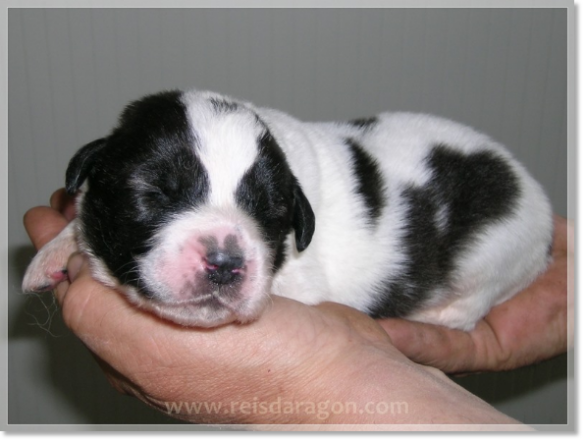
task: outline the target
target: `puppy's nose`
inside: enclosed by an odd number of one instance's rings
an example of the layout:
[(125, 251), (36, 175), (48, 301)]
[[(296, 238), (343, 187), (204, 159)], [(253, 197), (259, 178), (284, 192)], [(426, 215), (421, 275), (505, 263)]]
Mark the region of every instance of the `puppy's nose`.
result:
[(242, 256), (234, 254), (230, 254), (223, 251), (219, 251), (208, 254), (205, 260), (208, 277), (211, 281), (217, 284), (223, 285), (232, 283), (238, 280), (241, 276), (241, 272), (244, 264), (244, 260)]

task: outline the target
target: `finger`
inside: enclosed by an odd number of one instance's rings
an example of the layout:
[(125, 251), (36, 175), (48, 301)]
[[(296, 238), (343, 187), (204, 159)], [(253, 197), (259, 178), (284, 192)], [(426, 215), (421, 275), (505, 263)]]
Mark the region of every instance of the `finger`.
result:
[(368, 344), (382, 345), (386, 349), (391, 346), (393, 351), (395, 350), (391, 343), (387, 334), (380, 326), (377, 322), (362, 312), (342, 304), (330, 302), (325, 302), (315, 306), (315, 308), (332, 315), (338, 319), (343, 319), (348, 327), (358, 332), (358, 335), (368, 339)]
[(53, 290), (53, 294), (54, 296), (61, 305), (63, 301), (69, 288), (70, 284), (68, 280), (65, 280), (57, 285), (55, 289)]
[[(191, 371), (194, 364), (204, 370), (211, 370), (223, 364), (242, 363), (246, 353), (241, 351), (242, 342), (252, 342), (249, 335), (259, 338), (253, 327), (230, 325), (211, 330), (184, 327), (159, 319), (156, 315), (134, 306), (120, 293), (106, 287), (93, 279), (87, 257), (79, 253), (71, 258), (68, 269), (71, 273), (73, 282), (64, 290), (59, 287), (56, 294), (61, 306), (61, 311), (64, 322), (82, 341), (91, 351), (97, 355), (114, 370), (128, 377), (128, 381), (134, 384), (147, 386), (155, 382), (162, 383), (159, 374), (152, 374), (157, 370), (168, 371), (169, 376), (165, 377), (164, 382), (172, 383), (187, 370)], [(262, 336), (267, 335), (265, 330), (258, 333)], [(221, 349), (217, 350), (218, 342), (222, 342)], [(168, 362), (172, 360), (172, 367), (167, 367)], [(212, 353), (215, 358), (208, 358)], [(245, 333), (237, 333), (240, 329)]]
[(58, 212), (48, 207), (36, 207), (26, 212), (23, 219), (24, 225), (28, 235), (36, 249), (40, 248), (52, 239), (66, 226), (68, 222), (66, 218)]
[(75, 205), (75, 197), (68, 194), (63, 187), (53, 193), (50, 199), (50, 204), (52, 208), (63, 214), (65, 218), (69, 221), (75, 218), (76, 214)]
[(568, 220), (557, 215), (554, 215), (554, 233), (552, 247), (552, 253), (554, 257), (561, 255), (566, 255), (568, 243), (567, 244), (568, 234)]
[[(494, 332), (495, 336), (494, 340), (498, 345), (495, 350), (490, 350), (491, 359), (499, 359), (498, 364), (503, 369), (513, 368), (534, 363), (557, 355), (566, 351), (567, 347), (567, 309), (568, 303), (567, 296), (566, 263), (560, 263), (558, 258), (553, 263), (549, 272), (540, 275), (534, 284), (508, 301), (494, 307), (484, 320)], [(560, 277), (555, 270), (559, 266), (563, 270)]]
[(574, 222), (570, 220), (566, 223), (567, 233), (567, 323), (567, 343), (569, 348), (573, 348), (574, 344), (574, 280)]
[(67, 272), (68, 280), (65, 281), (59, 284), (54, 291), (54, 295), (59, 303), (59, 304), (63, 305), (71, 283), (75, 282), (79, 275), (85, 262), (84, 256), (80, 253), (74, 253), (69, 259), (67, 266)]
[(418, 363), (435, 367), (445, 372), (452, 373), (467, 371), (473, 366), (477, 351), (475, 344), (470, 334), (459, 330), (455, 330), (430, 324), (416, 322), (395, 318), (377, 320), (379, 324), (387, 332), (396, 348), (412, 360)]
[(90, 351), (91, 354), (106, 376), (107, 379), (111, 386), (119, 392), (119, 393), (135, 397), (148, 403), (147, 399), (141, 391), (139, 387), (135, 386), (131, 381), (96, 354)]
[(60, 212), (65, 202), (66, 194), (65, 188), (61, 188), (55, 191), (54, 191), (50, 198), (50, 207), (56, 210)]
[[(165, 341), (168, 333), (181, 334), (179, 341), (184, 346), (188, 340), (183, 335), (189, 334), (189, 330), (164, 321), (159, 320), (156, 316), (134, 306), (121, 294), (109, 288), (93, 279), (88, 259), (84, 254), (75, 254), (70, 258), (67, 269), (70, 280), (69, 287), (65, 284), (55, 292), (61, 307), (64, 322), (90, 349), (109, 362), (126, 359), (118, 354), (133, 348), (148, 347), (143, 352), (151, 358), (155, 351), (150, 346)], [(143, 339), (146, 334), (150, 339)], [(118, 345), (110, 345), (116, 341)]]
[(67, 270), (69, 278), (69, 286), (64, 290), (57, 290), (57, 299), (61, 305), (64, 321), (68, 327), (77, 334), (84, 335), (95, 322), (97, 317), (100, 313), (100, 305), (105, 305), (105, 309), (117, 310), (126, 306), (122, 305), (115, 305), (118, 297), (109, 295), (110, 290), (97, 282), (92, 278), (87, 258), (82, 254), (78, 253), (71, 256), (68, 263)]

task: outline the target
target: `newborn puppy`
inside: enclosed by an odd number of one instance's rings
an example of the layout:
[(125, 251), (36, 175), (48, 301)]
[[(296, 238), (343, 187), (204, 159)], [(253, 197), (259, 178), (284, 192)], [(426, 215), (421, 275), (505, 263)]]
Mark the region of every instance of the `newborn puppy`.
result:
[(552, 238), (551, 207), (541, 188), (503, 146), (467, 127), (433, 116), (402, 113), (385, 113), (372, 118), (336, 123), (304, 123), (280, 112), (212, 93), (171, 91), (148, 96), (127, 106), (112, 134), (82, 147), (72, 159), (66, 173), (66, 191), (77, 196), (78, 217), (54, 240), (41, 249), (26, 272), (23, 291), (46, 291), (67, 277), (64, 270), (70, 254), (79, 249), (89, 257), (95, 279), (124, 293), (131, 302), (177, 324), (205, 327), (255, 320), (267, 305), (271, 293), (312, 304), (330, 300), (351, 306), (377, 318), (398, 316), (469, 331), (494, 305), (505, 301), (532, 282), (547, 266)]

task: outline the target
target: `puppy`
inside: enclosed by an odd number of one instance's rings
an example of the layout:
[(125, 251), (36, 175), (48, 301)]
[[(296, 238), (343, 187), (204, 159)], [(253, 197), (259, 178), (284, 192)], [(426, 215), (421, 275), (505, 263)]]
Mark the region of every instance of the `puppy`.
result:
[(262, 108), (214, 93), (170, 91), (148, 96), (127, 106), (112, 134), (83, 146), (73, 157), (66, 172), (66, 190), (77, 195), (78, 217), (56, 238), (40, 250), (28, 269), (22, 285), (25, 292), (46, 291), (65, 278), (68, 255), (79, 249), (88, 256), (95, 279), (125, 294), (130, 302), (168, 320), (187, 326), (212, 327), (235, 321), (245, 323), (259, 317), (273, 293), (309, 304), (332, 301), (352, 306), (376, 318), (397, 316), (469, 331), (496, 304), (505, 301), (532, 282), (548, 265), (552, 235), (552, 210), (543, 190), (503, 146), (467, 127), (438, 117), (405, 113), (384, 113), (372, 118), (333, 123), (304, 123), (276, 110)]

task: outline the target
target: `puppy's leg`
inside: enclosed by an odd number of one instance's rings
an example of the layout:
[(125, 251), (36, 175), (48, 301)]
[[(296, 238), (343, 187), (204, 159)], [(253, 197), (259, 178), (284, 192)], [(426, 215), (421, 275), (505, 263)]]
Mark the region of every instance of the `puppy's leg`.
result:
[(47, 291), (52, 289), (59, 283), (67, 279), (67, 263), (71, 255), (78, 250), (77, 244), (75, 238), (76, 220), (74, 220), (56, 237), (40, 249), (27, 269), (23, 280), (22, 289), (23, 293), (35, 293)]

